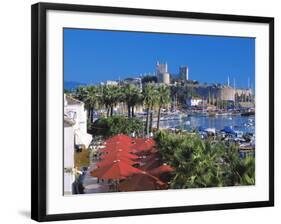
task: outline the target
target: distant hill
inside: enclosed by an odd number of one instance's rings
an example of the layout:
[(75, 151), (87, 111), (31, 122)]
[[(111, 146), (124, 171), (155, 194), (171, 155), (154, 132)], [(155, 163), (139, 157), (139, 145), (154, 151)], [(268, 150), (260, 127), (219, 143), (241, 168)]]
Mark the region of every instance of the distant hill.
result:
[(73, 81), (64, 81), (64, 89), (71, 91), (78, 87), (78, 86), (85, 85), (86, 85), (86, 84)]

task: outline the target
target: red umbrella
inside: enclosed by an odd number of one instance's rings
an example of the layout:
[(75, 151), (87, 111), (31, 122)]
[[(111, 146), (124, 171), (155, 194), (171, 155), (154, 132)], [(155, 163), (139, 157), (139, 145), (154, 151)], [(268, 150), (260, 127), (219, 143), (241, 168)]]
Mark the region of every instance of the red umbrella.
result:
[(132, 142), (132, 138), (126, 135), (122, 134), (117, 134), (119, 135), (116, 135), (106, 140), (106, 144), (114, 142), (125, 142), (129, 143)]
[(154, 140), (150, 139), (146, 139), (142, 141), (140, 141), (137, 143), (133, 145), (132, 144), (132, 149), (134, 149), (139, 152), (143, 152), (152, 150), (152, 149), (155, 145), (155, 144)]
[(143, 158), (142, 157), (142, 162), (146, 163), (151, 161), (154, 160), (160, 160), (161, 156), (160, 156), (159, 152), (153, 152), (155, 153), (150, 153), (150, 154)]
[(113, 180), (123, 179), (135, 173), (137, 173), (142, 172), (142, 171), (129, 165), (125, 162), (120, 160), (118, 160), (113, 163), (113, 164), (103, 167), (91, 171), (91, 175), (97, 177), (101, 179), (115, 179)]
[(128, 135), (127, 137), (123, 136), (114, 136), (116, 137), (112, 137), (106, 140), (105, 141), (106, 144), (110, 144), (116, 142), (120, 142), (133, 143), (134, 140), (130, 137)]
[(135, 191), (150, 190), (163, 189), (167, 188), (167, 184), (161, 181), (157, 178), (145, 172), (140, 172), (142, 173), (136, 173), (126, 179), (119, 184), (118, 189), (121, 191)]
[(100, 152), (111, 153), (124, 151), (125, 152), (132, 152), (135, 150), (130, 149), (132, 148), (126, 147), (118, 147), (120, 146), (116, 147), (118, 146), (114, 147), (106, 148), (100, 150)]
[(138, 159), (139, 157), (135, 155), (131, 154), (130, 153), (121, 151), (122, 152), (114, 152), (104, 155), (99, 158), (104, 159), (109, 159), (113, 160), (122, 158), (133, 159)]
[(157, 176), (162, 174), (163, 173), (168, 173), (174, 170), (171, 166), (167, 165), (162, 165), (160, 166), (148, 171), (150, 174)]
[(134, 144), (139, 144), (143, 143), (145, 139), (141, 138), (133, 138), (132, 141)]
[(133, 143), (130, 141), (111, 141), (113, 142), (105, 143), (104, 145), (105, 147), (118, 146), (126, 146), (127, 147), (132, 145)]
[(161, 165), (162, 165), (162, 160), (157, 157), (153, 158), (152, 158), (144, 162), (145, 164), (140, 167), (143, 170), (148, 171), (146, 170), (151, 170)]
[[(100, 167), (109, 166), (107, 165), (111, 165), (117, 160), (105, 159), (107, 160), (103, 160), (100, 162), (96, 163), (96, 166), (100, 168)], [(130, 160), (131, 159), (125, 158), (121, 158), (118, 160), (126, 162), (127, 164), (132, 165), (137, 164), (138, 162)]]

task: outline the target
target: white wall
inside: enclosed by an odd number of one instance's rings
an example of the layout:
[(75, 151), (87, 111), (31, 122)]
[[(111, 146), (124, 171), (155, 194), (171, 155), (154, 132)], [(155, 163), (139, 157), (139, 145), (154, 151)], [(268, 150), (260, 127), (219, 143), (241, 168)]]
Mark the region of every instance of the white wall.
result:
[(87, 111), (84, 109), (84, 105), (76, 104), (72, 104), (74, 105), (68, 105), (64, 107), (64, 113), (71, 118), (75, 120), (75, 122), (74, 129), (77, 130), (77, 129), (82, 131), (83, 133), (87, 133)]
[(73, 168), (74, 164), (74, 131), (73, 127), (64, 127), (64, 162), (64, 167), (67, 168)]
[(67, 102), (65, 99), (64, 114), (66, 115), (75, 121), (73, 128), (75, 131), (75, 144), (83, 144), (87, 147), (88, 147), (92, 140), (92, 135), (88, 134), (87, 131), (87, 110), (85, 110), (84, 105), (85, 104), (67, 104)]
[[(1, 123), (1, 174), (1, 182), (0, 186), (1, 198), (1, 215), (0, 217), (1, 223), (36, 223), (29, 219), (30, 211), (30, 93), (30, 4), (36, 1), (13, 0), (13, 1), (4, 0), (1, 2), (0, 15), (0, 25), (1, 29), (0, 42), (0, 53), (1, 57), (0, 72), (1, 86), (0, 90), (1, 102), (8, 109), (0, 110), (0, 117), (4, 118)], [(281, 109), (280, 104), (281, 92), (281, 88), (276, 88), (276, 152), (275, 157), (277, 162), (276, 167), (276, 208), (265, 208), (191, 213), (117, 218), (63, 222), (58, 223), (118, 223), (127, 224), (132, 223), (136, 224), (141, 223), (216, 223), (230, 224), (245, 223), (267, 223), (272, 220), (275, 224), (280, 217), (281, 208), (280, 205), (281, 200), (280, 193), (281, 184), (280, 181), (281, 168), (279, 160), (281, 158), (280, 147), (280, 132), (281, 124), (280, 119)], [(60, 2), (87, 4), (111, 5), (129, 7), (181, 10), (203, 12), (238, 14), (268, 16), (275, 16), (276, 40), (275, 50), (276, 62), (280, 62), (280, 42), (281, 38), (280, 31), (280, 6), (278, 0), (261, 1), (232, 0), (227, 1), (223, 0), (189, 0), (175, 0), (171, 1), (155, 0), (91, 0), (60, 0)], [(276, 63), (276, 87), (281, 85), (280, 74), (281, 74), (280, 63)], [(7, 180), (7, 184), (3, 184), (3, 180)]]
[(67, 168), (67, 172), (64, 172), (64, 192), (67, 193), (71, 193), (72, 191), (72, 184), (74, 180), (74, 176), (72, 172), (68, 172), (73, 170), (74, 166), (74, 130), (72, 126), (68, 126), (70, 127), (64, 127), (64, 168)]

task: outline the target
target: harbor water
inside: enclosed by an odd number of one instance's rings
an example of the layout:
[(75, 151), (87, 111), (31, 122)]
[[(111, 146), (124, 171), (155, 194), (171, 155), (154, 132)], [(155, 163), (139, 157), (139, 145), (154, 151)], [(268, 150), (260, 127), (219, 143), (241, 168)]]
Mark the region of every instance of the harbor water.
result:
[(241, 131), (244, 133), (249, 133), (254, 134), (255, 132), (255, 116), (228, 115), (219, 115), (221, 116), (216, 116), (212, 117), (208, 116), (178, 116), (167, 119), (164, 119), (160, 121), (160, 127), (163, 128), (173, 128), (185, 130), (189, 131), (192, 130), (200, 128), (214, 128), (217, 130), (222, 130), (224, 127), (229, 126), (233, 128), (233, 129), (237, 131)]

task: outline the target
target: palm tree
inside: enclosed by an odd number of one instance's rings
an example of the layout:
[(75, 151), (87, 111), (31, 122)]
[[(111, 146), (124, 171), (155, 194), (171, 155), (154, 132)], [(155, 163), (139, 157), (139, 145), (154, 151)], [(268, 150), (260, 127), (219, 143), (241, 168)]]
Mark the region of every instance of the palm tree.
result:
[(82, 102), (84, 102), (86, 110), (87, 110), (88, 119), (90, 119), (91, 114), (92, 102), (90, 102), (88, 98), (89, 96), (89, 91), (87, 86), (78, 86), (75, 90), (73, 96), (75, 98)]
[(239, 155), (237, 147), (231, 145), (229, 149), (225, 158), (224, 159), (229, 165), (228, 169), (225, 172), (229, 180), (227, 185), (253, 185), (255, 182), (255, 161), (254, 157), (250, 156), (245, 158), (240, 158)]
[(175, 110), (177, 106), (178, 102), (178, 100), (183, 101), (184, 99), (184, 92), (182, 87), (178, 86), (171, 86), (170, 89), (171, 94), (172, 98), (172, 110)]
[(142, 105), (143, 103), (143, 96), (139, 88), (137, 88), (137, 90), (134, 95), (132, 102), (131, 115), (133, 117), (135, 117), (135, 106), (138, 105)]
[(107, 117), (112, 116), (113, 114), (113, 110), (114, 106), (116, 106), (120, 101), (121, 103), (122, 96), (122, 92), (121, 94), (120, 87), (117, 85), (107, 85), (103, 87), (102, 92), (102, 97), (101, 95), (102, 100), (101, 100), (104, 106), (106, 107), (107, 111)]
[(84, 86), (79, 86), (75, 89), (74, 93), (74, 97), (80, 101), (84, 102), (86, 98), (88, 93), (86, 87)]
[(120, 101), (121, 103), (122, 98), (122, 94), (121, 89), (119, 85), (113, 85), (112, 87), (111, 85), (111, 90), (112, 94), (111, 98), (110, 111), (110, 116), (113, 116), (113, 109)]
[(155, 100), (155, 93), (154, 86), (150, 83), (148, 83), (145, 87), (143, 91), (144, 103), (146, 107), (146, 113), (147, 111), (146, 118), (146, 125), (145, 129), (146, 131), (146, 135), (148, 136), (150, 131), (149, 128), (149, 119), (150, 111), (152, 107)]
[(163, 131), (158, 131), (155, 137), (157, 148), (162, 157), (163, 161), (175, 168), (171, 182), (171, 187), (179, 189), (185, 188), (204, 187), (230, 186), (241, 185), (251, 185), (255, 184), (255, 161), (254, 157), (247, 157), (244, 159), (239, 157), (239, 151), (236, 144), (227, 145), (223, 142), (219, 143), (213, 143), (209, 140), (201, 140), (199, 135), (193, 135), (189, 133), (173, 134)]
[(84, 101), (85, 105), (85, 106), (88, 110), (88, 118), (92, 123), (93, 119), (94, 111), (93, 111), (95, 107), (99, 105), (99, 90), (97, 86), (90, 85), (92, 86), (86, 86), (87, 95)]
[(149, 131), (150, 134), (152, 132), (153, 120), (153, 115), (155, 107), (159, 100), (159, 96), (157, 91), (154, 87), (153, 91), (152, 100), (151, 102), (150, 113)]
[(162, 107), (169, 103), (170, 101), (170, 90), (167, 86), (162, 84), (163, 85), (161, 85), (157, 88), (158, 98), (158, 109), (157, 126), (157, 130), (159, 130), (159, 126), (160, 120), (161, 111)]
[(107, 117), (109, 117), (110, 109), (109, 107), (110, 103), (110, 94), (111, 96), (110, 90), (107, 85), (103, 86), (102, 87), (101, 101), (107, 112)]
[(129, 117), (134, 117), (134, 107), (142, 101), (142, 98), (141, 93), (139, 88), (134, 85), (130, 84), (127, 85), (122, 88), (123, 95), (124, 93), (123, 98), (124, 102), (127, 104), (128, 116)]

